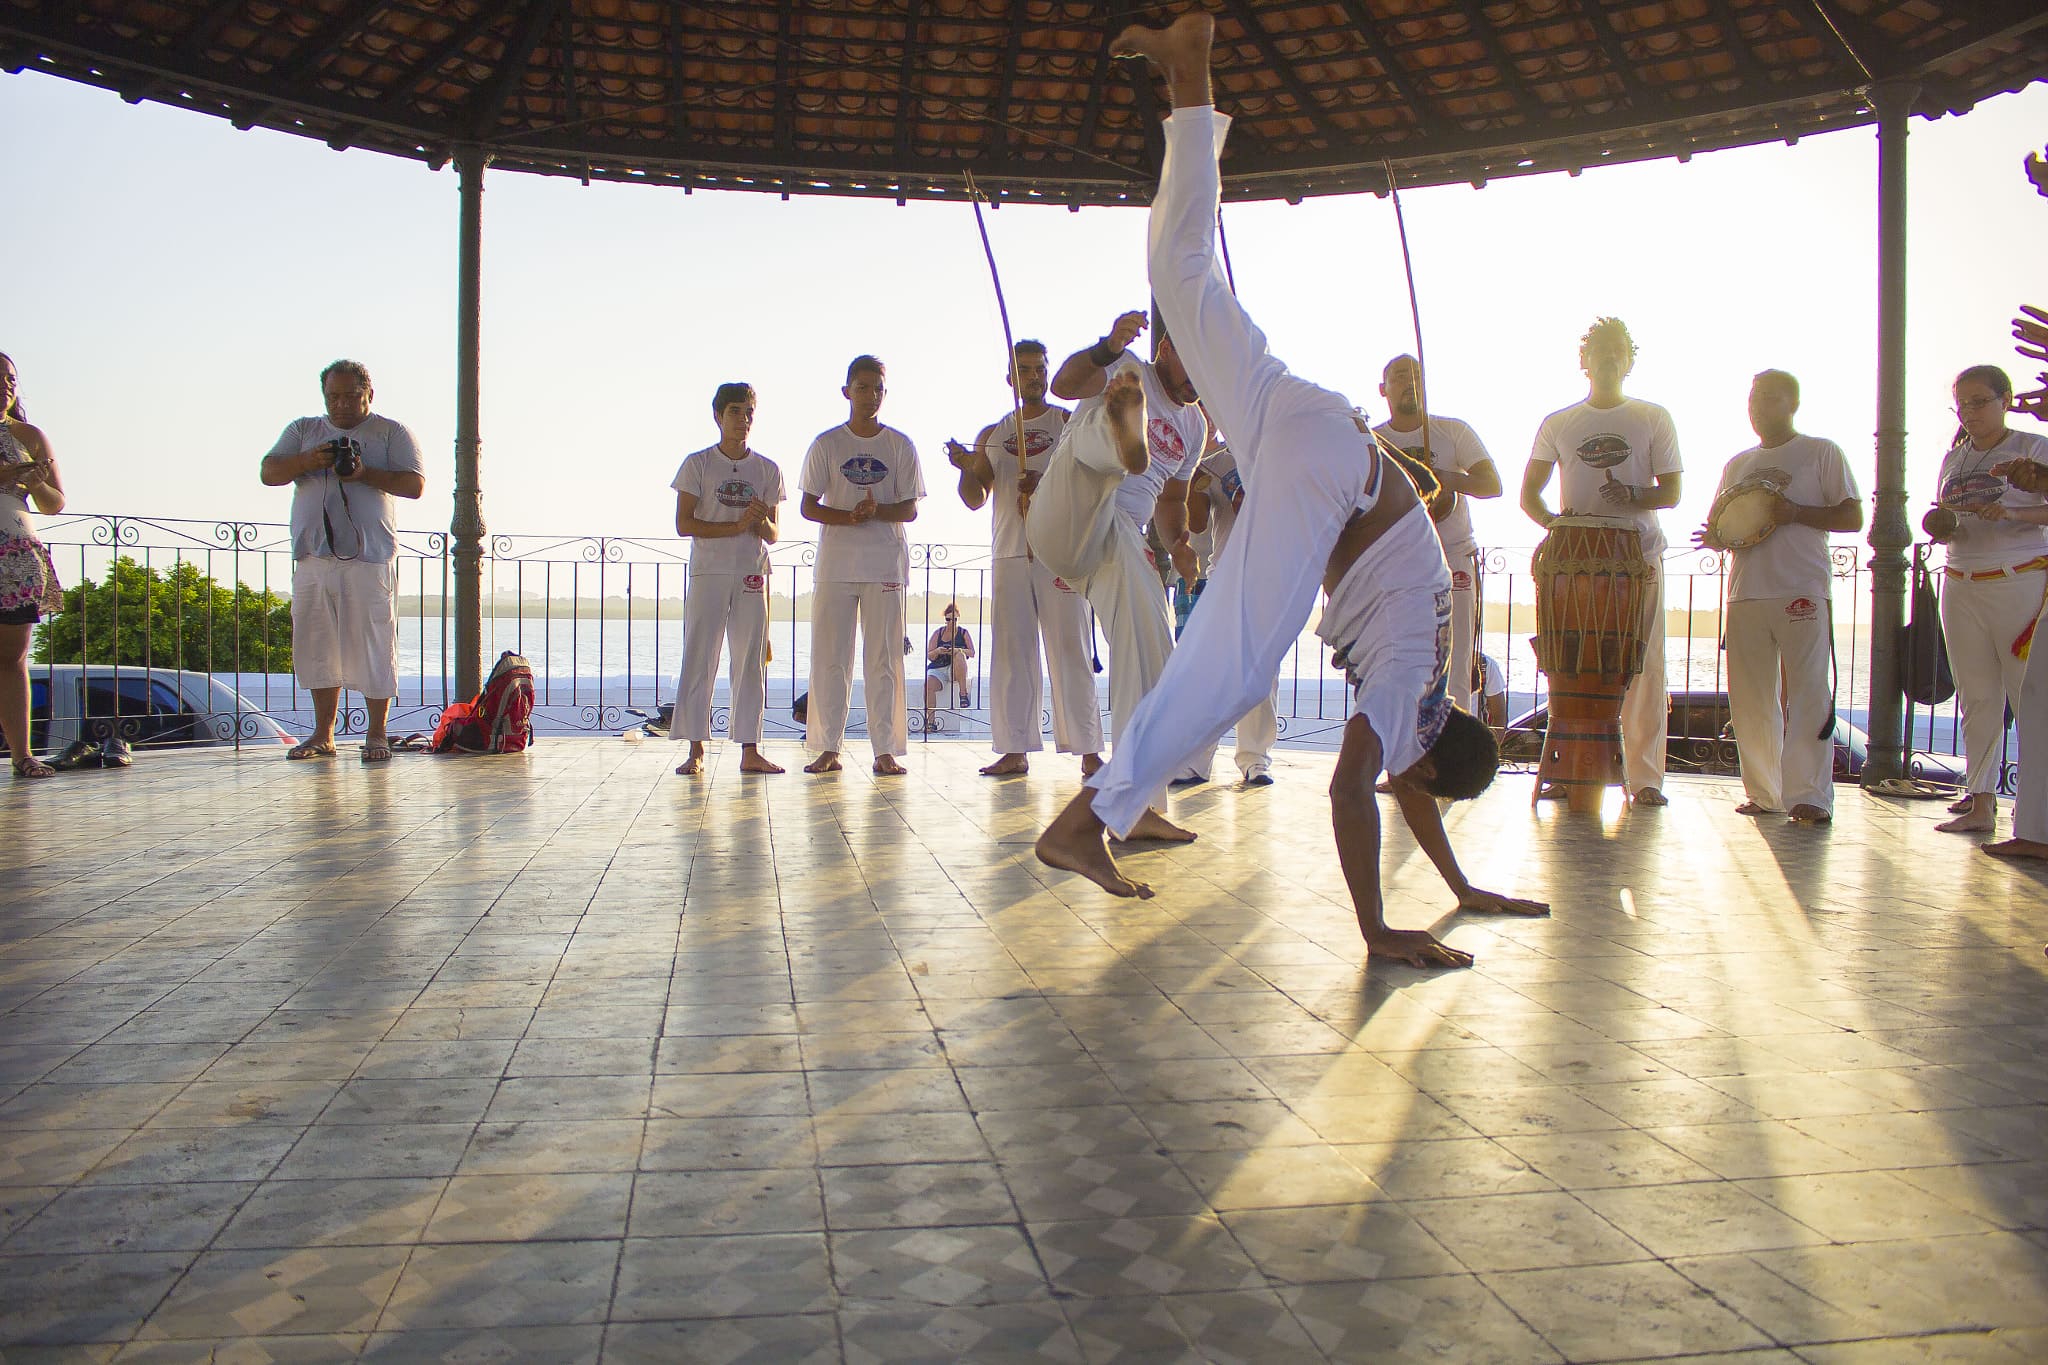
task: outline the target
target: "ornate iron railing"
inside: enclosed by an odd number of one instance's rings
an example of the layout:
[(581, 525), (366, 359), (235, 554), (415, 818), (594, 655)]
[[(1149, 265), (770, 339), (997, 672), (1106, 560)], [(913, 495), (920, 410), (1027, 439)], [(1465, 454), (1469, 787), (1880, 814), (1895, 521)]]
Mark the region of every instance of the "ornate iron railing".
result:
[[(310, 726), (311, 698), (284, 667), (250, 666), (277, 657), (290, 632), (277, 612), (251, 612), (252, 604), (289, 596), (292, 570), (289, 530), (275, 523), (68, 514), (45, 519), (41, 529), (65, 584), (94, 583), (83, 614), (69, 611), (39, 627), (59, 659), (76, 659), (81, 702), (50, 700), (73, 683), (73, 670), (38, 662), (38, 746), (90, 732), (121, 732), (140, 743), (249, 742), (271, 735), (258, 716), (297, 734)], [(541, 731), (596, 733), (626, 729), (673, 698), (688, 580), (688, 543), (676, 539), (575, 535), (495, 535), (483, 564), (485, 663), (509, 648), (533, 663)], [(913, 544), (906, 608), (910, 726), (921, 738), (987, 737), (985, 691), (993, 564), (986, 546)], [(399, 535), (400, 685), (392, 731), (429, 730), (453, 695), (453, 561), (446, 533), (407, 530)], [(1725, 693), (1726, 677), (1719, 633), (1725, 595), (1724, 556), (1690, 549), (1666, 559), (1670, 686), (1676, 707), (1684, 693)], [(769, 735), (786, 739), (802, 734), (790, 705), (807, 687), (814, 542), (784, 541), (769, 555)], [(1546, 691), (1526, 643), (1536, 624), (1527, 548), (1494, 548), (1481, 556), (1481, 647), (1503, 666), (1511, 717), (1541, 703)], [(1307, 634), (1282, 664), (1277, 705), (1281, 738), (1296, 745), (1334, 747), (1348, 714), (1342, 681)], [(1839, 707), (1853, 717), (1867, 710), (1868, 603), (1859, 546), (1843, 542), (1832, 551)], [(978, 648), (969, 672), (970, 707), (961, 708), (947, 687), (925, 723), (921, 649), (951, 601)], [(227, 712), (178, 719), (142, 710), (134, 679), (166, 678), (175, 693), (188, 674), (212, 675), (234, 689), (238, 699)], [(1910, 715), (1912, 769), (1923, 772), (1961, 749), (1960, 711), (1954, 701)], [(1734, 747), (1717, 723), (1704, 735), (1675, 713), (1671, 753), (1676, 768), (1735, 772)], [(340, 716), (344, 733), (360, 732), (367, 721), (361, 698), (347, 695)], [(197, 594), (173, 586), (185, 565), (222, 591)], [(2007, 791), (2016, 779), (2016, 757), (2009, 742), (2001, 772)], [(117, 558), (141, 570), (110, 575)], [(726, 727), (722, 699), (713, 729)]]

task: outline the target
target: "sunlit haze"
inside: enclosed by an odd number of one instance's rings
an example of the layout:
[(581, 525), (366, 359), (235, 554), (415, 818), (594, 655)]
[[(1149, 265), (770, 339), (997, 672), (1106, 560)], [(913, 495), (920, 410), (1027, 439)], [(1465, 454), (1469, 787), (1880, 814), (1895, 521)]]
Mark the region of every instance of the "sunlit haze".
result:
[[(411, 426), (427, 457), (427, 496), (400, 518), (410, 528), (446, 526), (452, 494), (457, 192), (455, 172), (269, 133), (29, 74), (0, 81), (12, 201), (0, 230), (11, 275), (0, 347), (16, 359), (28, 415), (53, 437), (75, 511), (283, 521), (288, 496), (257, 481), (257, 461), (292, 417), (319, 411), (318, 369), (340, 355), (370, 366), (378, 410)], [(683, 454), (716, 441), (709, 397), (722, 380), (751, 380), (761, 397), (753, 444), (793, 478), (811, 436), (845, 419), (843, 369), (861, 351), (886, 359), (890, 392), (881, 417), (918, 443), (931, 491), (912, 539), (985, 543), (987, 520), (960, 507), (941, 448), (1005, 411), (1004, 351), (993, 291), (969, 207), (674, 190), (492, 173), (484, 197), (483, 492), (491, 530), (661, 537), (672, 533), (671, 479)], [(1432, 409), (1472, 421), (1500, 465), (1508, 496), (1476, 510), (1482, 544), (1527, 547), (1537, 536), (1512, 503), (1540, 417), (1583, 396), (1576, 341), (1596, 314), (1622, 316), (1642, 350), (1627, 391), (1673, 410), (1687, 467), (1684, 504), (1665, 520), (1674, 547), (1702, 520), (1722, 463), (1751, 442), (1743, 408), (1750, 375), (1766, 366), (1791, 370), (1805, 385), (1799, 427), (1840, 441), (1870, 491), (1876, 372), (1876, 132), (1867, 129), (1694, 158), (1403, 194), (1421, 301)], [(2008, 323), (2020, 301), (2048, 304), (2048, 207), (2023, 180), (2021, 158), (2048, 140), (2048, 89), (2036, 87), (1956, 119), (1911, 124), (1909, 457), (1916, 518), (1953, 425), (1946, 384), (1960, 367), (1990, 360), (2015, 372)], [(1383, 416), (1379, 368), (1413, 344), (1391, 203), (1369, 196), (1226, 207), (1225, 229), (1241, 295), (1289, 366)], [(1143, 211), (1010, 206), (988, 218), (1016, 335), (1042, 338), (1057, 359), (1092, 342), (1121, 310), (1144, 306)]]

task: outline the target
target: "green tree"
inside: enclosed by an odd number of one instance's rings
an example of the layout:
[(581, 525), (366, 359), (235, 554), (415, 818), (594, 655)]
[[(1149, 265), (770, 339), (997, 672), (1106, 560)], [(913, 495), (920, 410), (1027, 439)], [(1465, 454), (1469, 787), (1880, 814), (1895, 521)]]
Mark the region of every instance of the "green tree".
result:
[(33, 657), (37, 663), (90, 663), (221, 672), (290, 672), (292, 665), (289, 600), (274, 592), (222, 586), (187, 560), (166, 571), (147, 568), (131, 557), (120, 556), (103, 582), (86, 581), (64, 589), (64, 610), (46, 619), (39, 630)]

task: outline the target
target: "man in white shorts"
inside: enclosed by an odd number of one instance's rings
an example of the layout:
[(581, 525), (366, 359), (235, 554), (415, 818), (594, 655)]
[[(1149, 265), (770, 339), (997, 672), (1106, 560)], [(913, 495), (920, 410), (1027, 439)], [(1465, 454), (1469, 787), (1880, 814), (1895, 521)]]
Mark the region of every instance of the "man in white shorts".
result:
[(729, 737), (741, 745), (741, 773), (776, 774), (785, 771), (759, 753), (765, 716), (764, 655), (768, 615), (768, 547), (778, 539), (777, 510), (785, 495), (779, 467), (746, 445), (756, 413), (756, 392), (749, 383), (726, 383), (714, 392), (712, 411), (721, 434), (717, 444), (687, 456), (674, 479), (676, 534), (692, 540), (682, 653), (670, 730), (673, 741), (690, 743), (688, 758), (675, 769), (680, 776), (700, 775), (711, 727), (714, 686), (722, 645), (729, 653)]
[(1420, 365), (1413, 356), (1399, 355), (1385, 366), (1380, 391), (1389, 404), (1390, 419), (1374, 429), (1378, 434), (1434, 471), (1442, 488), (1430, 506), (1451, 575), (1452, 641), (1450, 673), (1453, 702), (1476, 715), (1480, 710), (1474, 695), (1472, 646), (1478, 577), (1478, 549), (1468, 499), (1499, 498), (1503, 485), (1487, 450), (1469, 422), (1423, 411)]
[(1042, 341), (1017, 341), (1009, 381), (1020, 407), (981, 430), (970, 448), (949, 440), (946, 454), (959, 473), (958, 493), (970, 510), (991, 505), (993, 618), (989, 626), (991, 746), (998, 757), (979, 772), (992, 777), (1027, 773), (1029, 754), (1041, 751), (1040, 703), (1046, 668), (1050, 673), (1054, 741), (1058, 752), (1080, 754), (1084, 777), (1101, 765), (1102, 730), (1091, 661), (1092, 627), (1084, 597), (1028, 551), (1024, 507), (1037, 488), (1068, 419), (1068, 410), (1047, 403), (1048, 355)]
[(872, 355), (852, 360), (842, 392), (849, 402), (849, 421), (814, 438), (800, 475), (802, 516), (821, 525), (812, 604), (812, 653), (806, 736), (807, 749), (816, 756), (804, 771), (815, 774), (838, 770), (849, 708), (856, 613), (862, 637), (867, 724), (876, 775), (902, 775), (908, 732), (904, 676), (904, 594), (909, 568), (905, 524), (915, 519), (925, 488), (914, 444), (902, 433), (877, 420), (886, 391), (884, 366)]
[[(1621, 718), (1625, 785), (1634, 804), (1652, 808), (1669, 804), (1664, 794), (1667, 721), (1665, 596), (1663, 558), (1666, 544), (1657, 513), (1680, 502), (1682, 465), (1674, 424), (1664, 407), (1624, 395), (1623, 384), (1635, 364), (1636, 347), (1625, 325), (1617, 318), (1599, 318), (1581, 339), (1580, 362), (1589, 382), (1588, 398), (1543, 419), (1523, 480), (1519, 505), (1546, 531), (1558, 515), (1593, 515), (1629, 521), (1640, 534), (1642, 554), (1651, 571), (1643, 666), (1625, 691)], [(1552, 515), (1542, 499), (1554, 471), (1559, 473), (1562, 513)], [(1562, 795), (1562, 787), (1538, 795)]]
[[(1248, 490), (1232, 536), (1173, 656), (1104, 767), (1041, 836), (1036, 853), (1051, 866), (1080, 873), (1116, 895), (1150, 896), (1151, 888), (1123, 877), (1105, 844), (1105, 832), (1128, 834), (1147, 816), (1150, 791), (1263, 695), (1312, 608), (1319, 579), (1331, 591), (1320, 634), (1338, 645), (1355, 681), (1355, 701), (1331, 787), (1337, 846), (1370, 956), (1426, 965), (1468, 966), (1472, 959), (1423, 932), (1388, 929), (1379, 882), (1379, 819), (1371, 782), (1383, 766), (1396, 774), (1401, 812), (1464, 908), (1545, 914), (1548, 907), (1479, 890), (1463, 878), (1444, 834), (1435, 798), (1477, 795), (1490, 781), (1498, 761), (1490, 731), (1447, 700), (1448, 577), (1435, 531), (1413, 487), (1381, 457), (1346, 398), (1289, 374), (1231, 293), (1217, 258), (1218, 157), (1228, 120), (1214, 110), (1208, 71), (1214, 18), (1197, 12), (1162, 30), (1133, 26), (1112, 41), (1113, 54), (1142, 54), (1167, 74), (1174, 111), (1166, 126), (1165, 163), (1151, 211), (1149, 266), (1155, 297), (1205, 403), (1231, 441)], [(1110, 391), (1112, 430), (1121, 450), (1137, 444), (1141, 430), (1130, 384)]]
[(362, 762), (389, 761), (388, 712), (397, 690), (396, 600), (397, 550), (392, 497), (418, 499), (424, 492), (423, 463), (414, 437), (404, 425), (370, 411), (374, 392), (367, 368), (353, 360), (336, 360), (320, 374), (326, 414), (292, 421), (261, 463), (260, 477), (266, 486), (294, 485), (290, 522), (294, 561), (292, 603), (294, 673), (314, 697), (314, 732), (287, 754), (292, 760), (334, 756), (334, 729), (341, 690), (349, 687), (364, 696), (367, 723)]
[[(1856, 533), (1864, 524), (1860, 494), (1848, 461), (1837, 443), (1796, 432), (1799, 383), (1784, 371), (1767, 370), (1755, 376), (1748, 400), (1749, 418), (1760, 444), (1734, 457), (1724, 470), (1715, 496), (1750, 478), (1768, 478), (1780, 490), (1772, 505), (1775, 530), (1761, 542), (1731, 550), (1725, 631), (1731, 716), (1746, 799), (1736, 810), (1749, 816), (1788, 811), (1792, 820), (1819, 825), (1831, 822), (1834, 795), (1831, 586), (1833, 575), (1826, 536), (1831, 532)], [(1705, 549), (1726, 550), (1709, 525), (1695, 535)]]
[[(1026, 536), (1032, 554), (1088, 597), (1108, 639), (1113, 744), (1119, 744), (1140, 700), (1152, 689), (1173, 648), (1171, 617), (1161, 579), (1146, 551), (1146, 524), (1152, 522), (1176, 568), (1192, 582), (1196, 568), (1187, 533), (1187, 489), (1206, 443), (1207, 423), (1171, 339), (1155, 329), (1151, 363), (1129, 356), (1127, 347), (1148, 324), (1142, 311), (1120, 315), (1104, 339), (1065, 360), (1051, 383), (1055, 395), (1080, 401), (1029, 505)], [(1128, 374), (1143, 409), (1142, 443), (1129, 449), (1112, 439), (1106, 396), (1114, 379)], [(1192, 839), (1165, 821), (1166, 793), (1163, 781), (1150, 802), (1158, 815), (1137, 838)]]

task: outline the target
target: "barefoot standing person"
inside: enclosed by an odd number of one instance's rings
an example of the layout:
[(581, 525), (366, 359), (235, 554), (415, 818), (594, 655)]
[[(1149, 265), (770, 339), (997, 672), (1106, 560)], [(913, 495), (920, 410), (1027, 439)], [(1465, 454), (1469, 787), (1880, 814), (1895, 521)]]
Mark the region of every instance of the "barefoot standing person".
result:
[[(1088, 598), (1108, 640), (1112, 746), (1119, 745), (1141, 699), (1151, 691), (1174, 647), (1171, 617), (1159, 573), (1145, 548), (1148, 523), (1177, 567), (1191, 583), (1197, 571), (1188, 536), (1188, 489), (1206, 443), (1207, 422), (1172, 339), (1155, 327), (1151, 362), (1132, 357), (1127, 348), (1148, 325), (1144, 312), (1120, 314), (1102, 340), (1065, 360), (1051, 383), (1055, 395), (1080, 401), (1033, 496), (1026, 517), (1026, 536), (1032, 554)], [(1189, 840), (1193, 836), (1167, 823), (1165, 781), (1149, 800), (1155, 815), (1137, 837)]]
[(1967, 795), (1951, 809), (1955, 817), (1935, 827), (1945, 832), (1989, 832), (1995, 829), (2000, 761), (2008, 705), (2018, 714), (2036, 621), (2048, 596), (2048, 498), (2019, 486), (1992, 471), (2015, 460), (2048, 461), (2048, 438), (2010, 429), (2006, 420), (2013, 401), (2013, 385), (2003, 368), (1977, 364), (1957, 375), (1952, 392), (1961, 429), (1957, 443), (1942, 459), (1939, 503), (1957, 513), (1955, 529), (1947, 535), (1941, 608), (1942, 627), (1963, 718)]
[(850, 405), (848, 422), (818, 435), (809, 449), (800, 476), (802, 516), (821, 526), (812, 603), (812, 656), (805, 745), (815, 756), (806, 773), (837, 772), (849, 712), (856, 615), (861, 633), (867, 721), (876, 775), (902, 775), (908, 732), (904, 675), (904, 596), (910, 562), (904, 525), (915, 519), (925, 488), (915, 448), (907, 436), (877, 419), (886, 393), (885, 368), (877, 357), (862, 354), (850, 363), (842, 393)]
[(1195, 385), (1236, 451), (1247, 492), (1234, 532), (1177, 649), (1105, 765), (1040, 838), (1037, 853), (1052, 866), (1078, 872), (1117, 895), (1150, 896), (1151, 888), (1122, 876), (1106, 846), (1104, 832), (1133, 833), (1155, 784), (1216, 739), (1269, 688), (1282, 657), (1304, 625), (1320, 582), (1331, 591), (1321, 634), (1341, 647), (1356, 689), (1331, 789), (1339, 856), (1370, 956), (1424, 965), (1465, 966), (1473, 959), (1424, 932), (1388, 929), (1379, 882), (1380, 822), (1370, 783), (1383, 768), (1394, 772), (1399, 809), (1464, 908), (1541, 914), (1548, 907), (1473, 888), (1456, 865), (1435, 804), (1436, 795), (1474, 795), (1490, 781), (1497, 759), (1490, 731), (1448, 701), (1449, 577), (1434, 527), (1409, 482), (1386, 467), (1346, 398), (1288, 373), (1230, 291), (1216, 256), (1217, 161), (1228, 120), (1214, 110), (1209, 78), (1213, 18), (1191, 13), (1164, 30), (1133, 26), (1114, 39), (1113, 53), (1144, 56), (1166, 74), (1175, 111), (1167, 122), (1164, 170), (1151, 212), (1149, 275)]
[(692, 540), (681, 661), (671, 725), (672, 740), (690, 743), (687, 759), (675, 769), (680, 776), (700, 774), (711, 727), (712, 699), (721, 646), (729, 653), (729, 737), (741, 744), (741, 772), (773, 775), (784, 770), (759, 753), (765, 717), (765, 652), (768, 594), (767, 548), (778, 539), (777, 510), (785, 495), (779, 467), (747, 445), (758, 402), (751, 384), (727, 382), (714, 391), (712, 410), (721, 435), (718, 444), (687, 456), (674, 479), (676, 534)]
[(66, 500), (49, 440), (39, 428), (26, 422), (18, 395), (18, 375), (12, 359), (0, 353), (0, 733), (4, 733), (15, 777), (34, 779), (52, 777), (56, 770), (32, 753), (28, 656), (33, 628), (46, 612), (61, 610), (62, 600), (49, 554), (29, 518), (30, 505), (47, 516), (62, 512)]
[(1101, 765), (1102, 727), (1091, 661), (1092, 627), (1082, 594), (1029, 553), (1024, 514), (1070, 415), (1066, 409), (1048, 403), (1048, 356), (1043, 342), (1026, 339), (1015, 343), (1009, 381), (1017, 397), (1016, 408), (980, 432), (971, 448), (948, 441), (947, 456), (959, 473), (958, 494), (971, 510), (989, 504), (992, 518), (992, 617), (990, 624), (988, 693), (991, 746), (998, 758), (978, 771), (989, 777), (1028, 773), (1029, 755), (1043, 749), (1040, 715), (1042, 687), (1050, 680), (1055, 750), (1080, 755), (1084, 777)]

